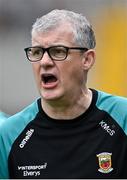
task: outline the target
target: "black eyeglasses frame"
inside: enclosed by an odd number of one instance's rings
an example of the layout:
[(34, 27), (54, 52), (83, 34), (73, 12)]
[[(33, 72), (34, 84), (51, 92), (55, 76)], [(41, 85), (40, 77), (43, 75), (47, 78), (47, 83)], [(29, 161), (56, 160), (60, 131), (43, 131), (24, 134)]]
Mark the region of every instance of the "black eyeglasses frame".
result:
[[(36, 46), (24, 48), (24, 50), (26, 54), (27, 59), (31, 62), (36, 62), (41, 61), (42, 58), (45, 52), (47, 52), (50, 58), (55, 61), (63, 61), (67, 58), (69, 50), (72, 50), (70, 49), (74, 50), (78, 50), (85, 51), (85, 52), (89, 50), (88, 48), (84, 47), (70, 47), (59, 45), (55, 46), (51, 46), (47, 48), (44, 48), (40, 46)], [(50, 56), (50, 51), (53, 47), (54, 49), (56, 47), (62, 47), (66, 49), (66, 56), (64, 58), (59, 60), (60, 59), (56, 59), (52, 58), (51, 54)], [(34, 61), (30, 59), (29, 60), (28, 51), (30, 48), (40, 48), (42, 51), (42, 57), (38, 60), (34, 60)]]

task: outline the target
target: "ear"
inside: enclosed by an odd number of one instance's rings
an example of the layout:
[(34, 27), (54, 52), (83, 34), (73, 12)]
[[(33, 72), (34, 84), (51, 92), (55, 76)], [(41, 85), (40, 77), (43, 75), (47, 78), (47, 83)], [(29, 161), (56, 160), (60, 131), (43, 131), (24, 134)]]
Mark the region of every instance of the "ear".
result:
[(86, 70), (92, 69), (91, 68), (93, 65), (95, 61), (95, 50), (93, 49), (89, 49), (88, 51), (84, 52), (82, 61), (83, 65), (83, 69)]

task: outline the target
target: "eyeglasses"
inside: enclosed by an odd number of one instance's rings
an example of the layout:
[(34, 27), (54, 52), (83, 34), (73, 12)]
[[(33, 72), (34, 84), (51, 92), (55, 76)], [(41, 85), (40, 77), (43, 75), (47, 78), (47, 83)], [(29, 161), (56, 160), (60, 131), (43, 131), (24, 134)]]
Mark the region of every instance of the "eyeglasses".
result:
[(70, 49), (74, 50), (78, 50), (87, 51), (88, 49), (84, 47), (74, 47), (58, 46), (54, 46), (46, 48), (41, 47), (37, 46), (33, 47), (29, 47), (24, 49), (26, 53), (27, 59), (32, 62), (36, 62), (41, 60), (45, 52), (47, 52), (50, 58), (55, 61), (62, 61), (66, 59), (68, 55), (68, 53)]

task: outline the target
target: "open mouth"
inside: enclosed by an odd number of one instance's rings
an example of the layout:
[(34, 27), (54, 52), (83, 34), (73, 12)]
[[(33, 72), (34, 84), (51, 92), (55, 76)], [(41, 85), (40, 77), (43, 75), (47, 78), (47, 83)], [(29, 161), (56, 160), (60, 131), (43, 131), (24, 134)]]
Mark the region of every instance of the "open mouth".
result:
[(51, 84), (56, 82), (57, 81), (57, 77), (55, 75), (51, 74), (42, 74), (41, 77), (42, 82), (45, 84)]

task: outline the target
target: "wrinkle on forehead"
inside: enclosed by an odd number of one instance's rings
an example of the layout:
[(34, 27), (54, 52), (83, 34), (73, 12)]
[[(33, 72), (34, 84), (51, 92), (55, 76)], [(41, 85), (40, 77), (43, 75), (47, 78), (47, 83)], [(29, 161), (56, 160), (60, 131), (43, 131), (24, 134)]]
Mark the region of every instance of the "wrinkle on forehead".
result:
[(70, 43), (67, 45), (72, 44), (74, 44), (74, 36), (72, 31), (72, 27), (70, 26), (71, 25), (66, 23), (65, 25), (63, 24), (56, 28), (48, 31), (46, 32), (41, 31), (37, 32), (37, 31), (33, 33), (32, 38), (32, 44), (38, 44), (43, 45), (43, 43), (47, 46), (49, 46), (56, 43), (57, 44), (61, 42), (62, 43)]

